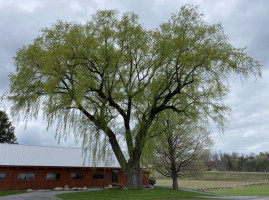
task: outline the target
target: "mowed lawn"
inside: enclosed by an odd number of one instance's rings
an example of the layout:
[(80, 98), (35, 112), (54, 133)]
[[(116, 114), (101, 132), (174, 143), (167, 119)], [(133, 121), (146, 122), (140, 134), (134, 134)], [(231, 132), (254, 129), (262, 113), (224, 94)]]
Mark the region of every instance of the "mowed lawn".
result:
[(269, 185), (265, 185), (261, 186), (254, 186), (241, 188), (237, 188), (222, 190), (210, 191), (210, 193), (219, 194), (229, 195), (246, 196), (269, 196)]
[(201, 194), (200, 193), (190, 192), (179, 190), (180, 191), (175, 191), (169, 188), (165, 188), (155, 187), (155, 188), (151, 190), (143, 189), (130, 189), (127, 191), (117, 189), (109, 190), (94, 191), (80, 192), (70, 193), (60, 194), (56, 195), (56, 197), (61, 198), (65, 200), (120, 200), (155, 200), (160, 199), (158, 200), (165, 199), (201, 199)]
[(0, 197), (11, 195), (19, 194), (26, 193), (26, 191), (21, 191), (23, 190), (19, 191), (0, 191)]
[[(220, 188), (235, 187), (239, 187), (247, 184), (247, 182), (241, 181), (216, 181), (198, 180), (179, 180), (178, 183), (180, 188), (186, 188), (196, 190), (205, 190), (213, 188)], [(166, 186), (171, 187), (172, 185), (172, 180), (166, 179), (157, 179), (157, 183), (155, 183), (159, 186)], [(252, 183), (254, 183), (253, 181)], [(259, 183), (258, 181), (257, 183)]]
[[(204, 190), (220, 188), (242, 187), (243, 186), (245, 187), (254, 184), (268, 184), (269, 182), (269, 173), (251, 173), (229, 172), (207, 172), (202, 175), (198, 177), (196, 177), (185, 179), (179, 179), (178, 183), (179, 187), (197, 190)], [(171, 179), (156, 175), (156, 179), (157, 183), (155, 184), (162, 186), (167, 186), (171, 187), (172, 185), (172, 181)]]

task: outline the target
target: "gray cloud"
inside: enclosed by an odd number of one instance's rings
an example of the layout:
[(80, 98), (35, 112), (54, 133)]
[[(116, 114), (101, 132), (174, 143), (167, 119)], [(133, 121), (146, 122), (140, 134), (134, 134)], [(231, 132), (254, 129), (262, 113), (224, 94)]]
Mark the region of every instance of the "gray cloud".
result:
[[(255, 1), (249, 0), (239, 0), (235, 1), (231, 0), (227, 1), (215, 1), (205, 0), (205, 6), (200, 6), (206, 11), (209, 21), (219, 22), (223, 25), (225, 32), (229, 37), (231, 42), (238, 47), (243, 47), (248, 46), (251, 55), (258, 60), (264, 64), (268, 61), (268, 46), (269, 40), (267, 39), (269, 32), (268, 10), (269, 6), (269, 2), (266, 0), (259, 0)], [(211, 10), (207, 8), (211, 6)]]
[(223, 136), (215, 132), (212, 134), (215, 141), (214, 149), (231, 152), (236, 151), (243, 153), (250, 152), (258, 153), (261, 151), (267, 151), (269, 138), (269, 125), (268, 121), (269, 117), (269, 105), (268, 101), (269, 93), (269, 62), (268, 58), (269, 50), (268, 38), (269, 32), (269, 24), (267, 11), (269, 7), (269, 2), (265, 0), (252, 1), (250, 0), (241, 0), (235, 1), (231, 0), (225, 1), (215, 1), (205, 0), (200, 2), (201, 9), (206, 15), (206, 19), (211, 22), (221, 23), (225, 32), (228, 36), (231, 43), (238, 47), (243, 47), (248, 46), (248, 50), (250, 55), (262, 64), (263, 72), (263, 79), (258, 81), (251, 79), (243, 83), (237, 77), (232, 77), (230, 82), (231, 90), (225, 102), (232, 108), (232, 113), (228, 127)]
[(269, 87), (268, 89), (269, 81), (269, 70), (263, 70), (263, 79), (258, 81), (250, 80), (246, 82), (242, 83), (238, 80), (234, 80), (231, 84), (231, 91), (227, 99), (226, 98), (226, 102), (232, 109), (232, 114), (230, 118), (230, 122), (226, 131), (224, 135), (220, 136), (215, 133), (214, 136), (216, 143), (214, 148), (224, 151), (237, 151), (243, 153), (252, 153), (250, 152), (258, 153), (262, 151), (267, 151), (269, 143), (269, 125), (268, 121), (269, 117)]
[(24, 122), (20, 122), (16, 127), (16, 136), (19, 144), (31, 145), (50, 146), (54, 146), (75, 147), (81, 147), (81, 140), (78, 138), (74, 138), (73, 134), (66, 136), (64, 135), (59, 139), (55, 137), (56, 127), (54, 126), (50, 127), (48, 131), (47, 129), (46, 122), (42, 120), (41, 116), (38, 120), (34, 121), (28, 122), (26, 128)]

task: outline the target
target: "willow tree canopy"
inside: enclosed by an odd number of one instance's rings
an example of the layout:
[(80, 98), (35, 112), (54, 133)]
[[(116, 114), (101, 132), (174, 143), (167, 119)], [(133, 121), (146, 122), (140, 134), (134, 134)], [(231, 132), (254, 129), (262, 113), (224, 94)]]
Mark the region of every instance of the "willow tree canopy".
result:
[[(119, 14), (114, 10), (98, 11), (86, 24), (70, 23), (59, 21), (50, 28), (44, 28), (41, 35), (36, 38), (32, 44), (25, 46), (18, 50), (15, 58), (16, 72), (10, 75), (10, 94), (9, 99), (12, 103), (12, 110), (14, 115), (20, 113), (28, 117), (37, 117), (38, 112), (42, 110), (48, 125), (57, 124), (61, 134), (72, 132), (79, 137), (84, 137), (85, 144), (92, 141), (98, 149), (104, 149), (109, 142), (123, 170), (126, 174), (130, 186), (141, 187), (141, 172), (139, 162), (146, 140), (150, 135), (149, 129), (158, 114), (166, 110), (171, 110), (176, 113), (183, 113), (194, 120), (200, 117), (210, 118), (222, 125), (227, 108), (222, 102), (228, 91), (227, 80), (232, 72), (246, 78), (251, 74), (257, 77), (261, 75), (259, 64), (248, 56), (245, 48), (236, 48), (229, 44), (221, 26), (217, 24), (208, 24), (196, 7), (186, 5), (179, 12), (173, 15), (169, 21), (160, 25), (157, 29), (149, 30), (141, 25), (136, 14), (132, 13)], [(123, 153), (123, 148), (127, 148), (128, 156)], [(102, 143), (95, 142), (102, 139)]]

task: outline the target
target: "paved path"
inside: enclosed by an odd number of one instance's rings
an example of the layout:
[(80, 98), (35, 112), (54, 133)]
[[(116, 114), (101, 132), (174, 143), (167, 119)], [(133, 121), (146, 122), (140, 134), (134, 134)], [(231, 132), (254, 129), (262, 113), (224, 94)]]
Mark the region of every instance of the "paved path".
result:
[(204, 198), (202, 199), (208, 198), (208, 200), (216, 199), (220, 199), (221, 200), (221, 199), (230, 200), (228, 199), (233, 200), (269, 200), (269, 197), (265, 197), (249, 196), (222, 196), (214, 197), (210, 197), (200, 196)]
[[(60, 198), (56, 198), (55, 195), (58, 194), (74, 192), (77, 192), (75, 191), (59, 191), (41, 190), (34, 190), (33, 192), (20, 194), (16, 195), (12, 195), (8, 196), (0, 197), (0, 200), (60, 200)], [(98, 188), (92, 188), (88, 190), (101, 190)]]
[(71, 192), (69, 191), (49, 191), (42, 190), (44, 191), (34, 191), (29, 193), (25, 193), (16, 195), (10, 195), (8, 196), (0, 197), (0, 200), (60, 200), (60, 199), (55, 197), (56, 194), (62, 194), (60, 193)]
[(220, 199), (221, 200), (221, 199), (230, 200), (228, 199), (233, 200), (269, 200), (269, 197), (265, 197), (249, 196), (222, 196), (214, 197), (210, 197), (200, 196), (204, 198), (202, 199), (207, 198), (208, 198), (208, 200), (216, 199)]

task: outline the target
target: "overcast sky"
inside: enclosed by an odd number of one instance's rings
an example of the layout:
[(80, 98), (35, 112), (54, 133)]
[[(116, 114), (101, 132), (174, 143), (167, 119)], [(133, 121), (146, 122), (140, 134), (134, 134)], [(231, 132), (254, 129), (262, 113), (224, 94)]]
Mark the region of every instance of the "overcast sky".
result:
[[(186, 3), (191, 3), (200, 7), (200, 11), (205, 14), (205, 20), (211, 23), (221, 23), (232, 44), (237, 47), (243, 47), (248, 46), (249, 54), (255, 59), (259, 61), (262, 66), (263, 79), (256, 81), (252, 78), (242, 84), (236, 77), (231, 77), (231, 91), (225, 102), (233, 109), (232, 114), (229, 118), (230, 122), (223, 136), (213, 130), (212, 137), (215, 141), (214, 150), (223, 152), (256, 153), (269, 151), (269, 55), (269, 0), (193, 0), (189, 1), (185, 0), (56, 0), (0, 0), (0, 95), (9, 91), (9, 83), (8, 74), (14, 71), (13, 58), (17, 49), (32, 42), (38, 35), (41, 28), (49, 27), (59, 19), (66, 21), (82, 23), (88, 20), (97, 10), (108, 9), (116, 9), (122, 12), (131, 11), (136, 13), (140, 16), (140, 20), (146, 27), (151, 28), (157, 27), (160, 23), (168, 20), (172, 13), (179, 11), (180, 7)], [(76, 144), (73, 137), (71, 136), (58, 144), (55, 138), (55, 129), (53, 128), (46, 130), (46, 123), (41, 119), (29, 123), (26, 129), (24, 129), (24, 123), (18, 123), (15, 127), (15, 133), (19, 143), (28, 145), (61, 146), (80, 147), (80, 143)], [(0, 109), (8, 109), (8, 105), (1, 104)]]

